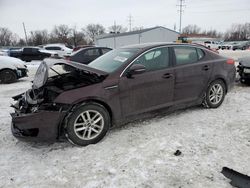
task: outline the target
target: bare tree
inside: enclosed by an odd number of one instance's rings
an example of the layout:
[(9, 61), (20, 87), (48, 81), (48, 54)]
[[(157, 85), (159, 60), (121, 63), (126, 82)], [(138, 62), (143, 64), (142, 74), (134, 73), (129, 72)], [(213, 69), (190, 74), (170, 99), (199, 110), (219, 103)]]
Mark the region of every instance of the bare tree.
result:
[(132, 31), (138, 31), (144, 29), (142, 26), (137, 26), (139, 27), (134, 27), (133, 26)]
[(79, 45), (83, 45), (87, 44), (86, 39), (85, 41), (85, 36), (84, 32), (80, 31), (79, 32), (76, 28), (76, 26), (72, 28), (71, 29), (71, 34), (72, 32), (70, 39), (71, 45), (72, 43), (75, 47)]
[(69, 42), (69, 38), (71, 34), (71, 30), (67, 25), (61, 24), (63, 25), (55, 26), (50, 35), (50, 42), (56, 42), (67, 43)]
[(213, 29), (209, 30), (205, 30), (200, 33), (202, 35), (213, 38), (220, 38), (224, 35), (223, 34)]
[(94, 42), (96, 36), (100, 35), (105, 33), (105, 29), (102, 25), (98, 24), (90, 24), (85, 27), (87, 28), (83, 28), (83, 30), (86, 34), (87, 35), (91, 42)]
[(49, 39), (49, 35), (47, 30), (38, 30), (34, 31), (31, 31), (31, 34), (28, 40), (30, 44), (35, 45), (35, 46), (44, 44), (48, 43)]
[(18, 46), (25, 46), (26, 44), (25, 40), (23, 39), (19, 39), (19, 41), (17, 43)]
[(249, 40), (250, 38), (250, 23), (247, 23), (243, 24), (233, 24), (230, 29), (226, 32), (224, 38), (228, 41), (233, 40), (240, 41), (245, 40)]
[(201, 28), (196, 25), (189, 25), (185, 27), (184, 27), (182, 31), (183, 34), (199, 34), (201, 30)]
[(16, 38), (16, 34), (15, 36), (8, 28), (4, 28), (0, 27), (0, 46), (9, 46), (14, 44), (16, 42), (14, 42)]
[(115, 24), (113, 25), (108, 28), (110, 33), (123, 33), (127, 31), (128, 29), (127, 28), (122, 26), (123, 25), (117, 25)]

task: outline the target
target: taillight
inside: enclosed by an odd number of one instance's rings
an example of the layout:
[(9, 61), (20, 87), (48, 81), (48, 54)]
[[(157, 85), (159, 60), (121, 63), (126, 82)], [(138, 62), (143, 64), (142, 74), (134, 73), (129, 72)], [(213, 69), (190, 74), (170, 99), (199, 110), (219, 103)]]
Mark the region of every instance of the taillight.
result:
[(227, 62), (227, 64), (233, 64), (234, 66), (235, 62), (233, 59), (228, 59)]

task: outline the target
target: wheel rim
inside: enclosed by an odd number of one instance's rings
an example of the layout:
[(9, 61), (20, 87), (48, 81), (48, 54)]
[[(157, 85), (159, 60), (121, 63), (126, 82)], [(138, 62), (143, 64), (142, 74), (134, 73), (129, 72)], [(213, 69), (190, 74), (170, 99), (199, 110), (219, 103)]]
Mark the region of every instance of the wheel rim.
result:
[(220, 84), (216, 84), (212, 86), (209, 93), (209, 99), (212, 104), (215, 105), (221, 102), (221, 101), (223, 97), (223, 88)]
[(13, 74), (11, 72), (7, 71), (3, 72), (0, 76), (0, 82), (5, 83), (6, 83), (10, 82), (13, 78)]
[(102, 115), (97, 111), (93, 110), (89, 110), (82, 112), (76, 119), (74, 123), (74, 131), (75, 133), (80, 139), (85, 140), (90, 140), (96, 138), (102, 132), (104, 125), (104, 119)]

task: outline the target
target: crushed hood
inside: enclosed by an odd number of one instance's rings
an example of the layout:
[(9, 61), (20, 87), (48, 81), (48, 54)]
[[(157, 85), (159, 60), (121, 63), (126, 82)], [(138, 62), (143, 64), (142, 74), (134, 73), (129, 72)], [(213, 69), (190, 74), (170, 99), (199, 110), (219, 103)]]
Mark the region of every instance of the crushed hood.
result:
[(99, 76), (107, 76), (108, 74), (108, 73), (94, 68), (90, 67), (87, 65), (72, 61), (63, 59), (56, 59), (48, 58), (44, 60), (49, 68), (53, 66), (54, 65), (62, 64), (71, 66), (76, 68), (82, 70), (92, 73), (93, 73)]
[(74, 68), (82, 70), (87, 72), (91, 74), (95, 74), (98, 76), (106, 76), (109, 74), (105, 72), (97, 69), (92, 68), (86, 65), (71, 61), (63, 59), (56, 59), (48, 58), (41, 62), (41, 63), (36, 72), (33, 83), (33, 88), (36, 89), (42, 87), (46, 82), (48, 78), (48, 72), (51, 67), (55, 65), (66, 65), (74, 67)]

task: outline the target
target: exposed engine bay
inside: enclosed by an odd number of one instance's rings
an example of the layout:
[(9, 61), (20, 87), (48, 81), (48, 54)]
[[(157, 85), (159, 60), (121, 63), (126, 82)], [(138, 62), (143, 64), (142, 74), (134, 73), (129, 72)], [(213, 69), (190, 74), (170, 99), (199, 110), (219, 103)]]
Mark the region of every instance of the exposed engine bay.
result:
[(59, 110), (57, 106), (53, 102), (58, 95), (65, 91), (87, 86), (98, 83), (104, 80), (105, 76), (94, 73), (87, 70), (81, 69), (77, 67), (72, 66), (69, 64), (60, 63), (47, 65), (49, 63), (42, 62), (37, 71), (33, 83), (32, 88), (25, 92), (19, 95), (13, 97), (13, 99), (17, 101), (16, 105), (12, 105), (17, 113), (31, 113), (35, 112), (39, 109), (40, 110)]

